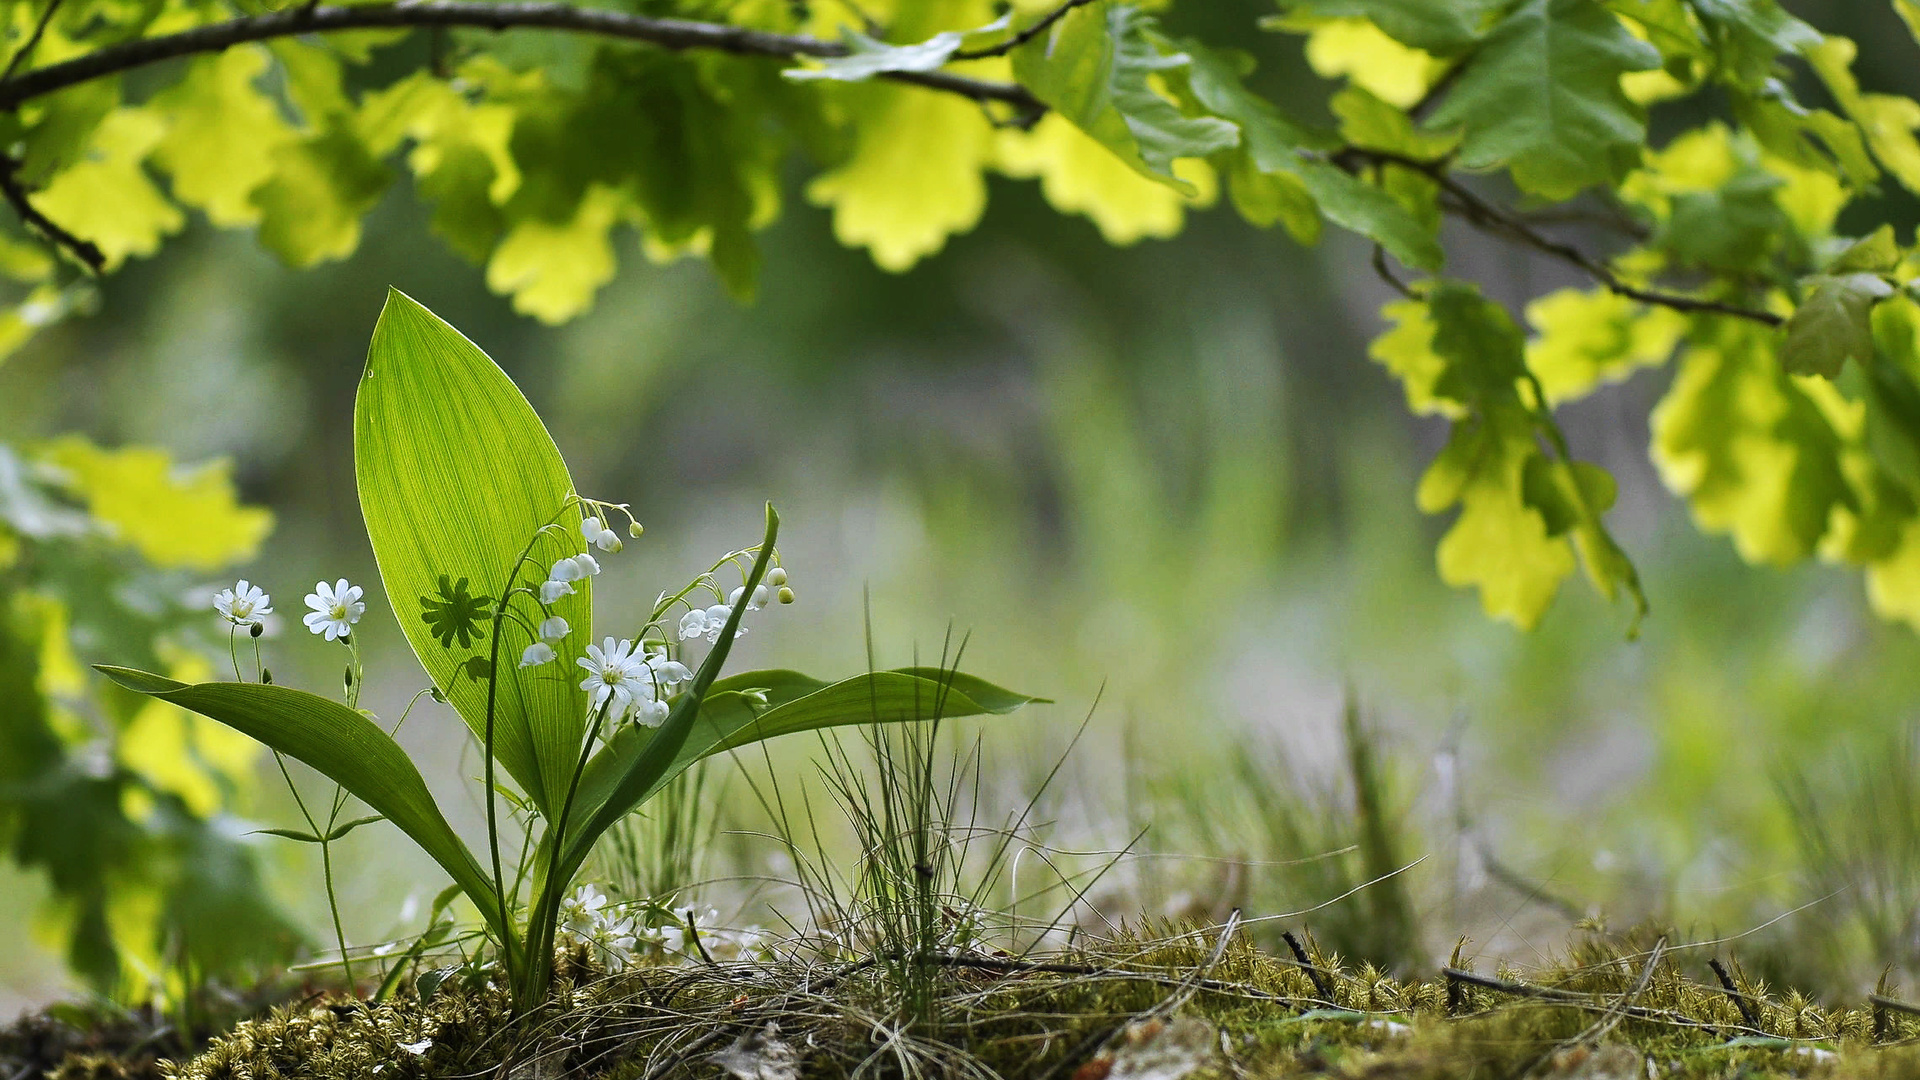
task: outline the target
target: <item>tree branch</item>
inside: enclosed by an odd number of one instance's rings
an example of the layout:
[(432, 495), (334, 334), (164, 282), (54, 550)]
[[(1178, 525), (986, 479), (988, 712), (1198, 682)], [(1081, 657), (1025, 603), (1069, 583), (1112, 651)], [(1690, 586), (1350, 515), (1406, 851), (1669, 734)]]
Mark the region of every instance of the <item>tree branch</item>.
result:
[(9, 157), (0, 157), (0, 195), (16, 212), (21, 220), (55, 246), (70, 253), (96, 274), (103, 272), (106, 260), (100, 248), (92, 242), (77, 236), (50, 219), (31, 204), (28, 192), (18, 179), (19, 160)]
[(949, 58), (954, 61), (976, 60), (1006, 55), (1042, 34), (1074, 9), (1088, 4), (1093, 0), (1066, 0), (1061, 5), (1028, 27), (1014, 34), (1006, 41), (996, 45), (974, 50), (959, 50)]
[[(706, 49), (740, 55), (788, 59), (804, 57), (834, 58), (849, 54), (846, 45), (806, 36), (779, 34), (722, 24), (642, 16), (545, 0), (494, 3), (471, 0), (397, 0), (391, 3), (348, 6), (304, 6), (111, 45), (62, 62), (33, 69), (0, 85), (0, 110), (14, 110), (23, 102), (75, 85), (174, 58), (222, 51), (234, 45), (307, 34), (386, 28), (467, 27), (503, 31), (522, 28), (567, 31), (648, 43), (672, 50)], [(1044, 113), (1046, 106), (1020, 85), (937, 72), (884, 72), (882, 77), (983, 102), (997, 102), (1027, 113)]]
[(1537, 231), (1526, 219), (1479, 196), (1446, 171), (1445, 163), (1423, 161), (1388, 152), (1350, 147), (1330, 157), (1331, 162), (1353, 172), (1363, 163), (1393, 164), (1422, 173), (1438, 183), (1443, 194), (1442, 207), (1483, 230), (1502, 235), (1578, 268), (1613, 293), (1641, 302), (1691, 314), (1706, 313), (1737, 317), (1777, 328), (1786, 321), (1778, 314), (1716, 299), (1692, 296), (1638, 286), (1624, 280), (1602, 261), (1565, 242), (1553, 239)]

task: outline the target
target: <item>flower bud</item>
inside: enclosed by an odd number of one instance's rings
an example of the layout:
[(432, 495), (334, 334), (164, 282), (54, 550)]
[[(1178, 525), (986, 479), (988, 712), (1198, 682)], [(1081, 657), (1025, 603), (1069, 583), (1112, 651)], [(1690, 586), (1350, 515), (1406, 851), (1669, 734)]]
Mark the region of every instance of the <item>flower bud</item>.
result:
[(250, 636), (257, 639), (261, 637), (264, 632), (264, 628), (263, 624), (256, 622), (250, 628)]
[(779, 603), (785, 605), (794, 603), (796, 598), (794, 592), (790, 587), (781, 586), (776, 594)]
[(628, 532), (631, 538), (640, 538), (644, 531), (643, 527), (639, 522), (635, 521), (630, 524)]
[(269, 685), (273, 684), (273, 679), (270, 670), (263, 667), (261, 670), (261, 683)]
[(351, 667), (346, 667), (344, 671), (343, 681), (346, 688), (351, 689), (354, 684), (354, 674)]
[(776, 588), (785, 585), (789, 578), (783, 567), (775, 566), (767, 572), (765, 580), (767, 584)]

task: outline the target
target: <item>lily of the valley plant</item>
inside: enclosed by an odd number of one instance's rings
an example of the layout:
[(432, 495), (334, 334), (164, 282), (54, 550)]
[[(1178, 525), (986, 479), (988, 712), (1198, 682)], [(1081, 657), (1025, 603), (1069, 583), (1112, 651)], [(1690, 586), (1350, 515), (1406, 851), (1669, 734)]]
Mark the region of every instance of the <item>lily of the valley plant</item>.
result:
[[(624, 516), (624, 507), (580, 497), (548, 432), (513, 383), (480, 349), (417, 303), (394, 291), (375, 329), (355, 408), (355, 465), (361, 507), (384, 587), (407, 638), (440, 695), (455, 708), (486, 751), (486, 794), (510, 787), (528, 814), (522, 875), (503, 863), (497, 799), (488, 797), (488, 849), (478, 858), (451, 828), (416, 768), (377, 717), (358, 706), (357, 679), (349, 677), (347, 703), (261, 680), (188, 684), (126, 667), (100, 669), (126, 687), (184, 706), (240, 730), (333, 779), (410, 837), (447, 872), (484, 917), (518, 1010), (542, 1002), (551, 980), (557, 924), (577, 873), (602, 835), (701, 758), (782, 734), (842, 725), (1009, 712), (1033, 700), (951, 670), (918, 668), (873, 672), (831, 684), (785, 669), (719, 676), (748, 611), (794, 598), (775, 550), (779, 516), (768, 506), (762, 542), (724, 558), (686, 587), (637, 612), (615, 612), (596, 641), (591, 589), (600, 561), (623, 546), (609, 515)], [(361, 592), (341, 580), (308, 596), (308, 628), (331, 639), (348, 637), (357, 659)], [(268, 600), (243, 582), (218, 610), (237, 626), (255, 626)], [(681, 653), (705, 642), (698, 668), (688, 668)]]

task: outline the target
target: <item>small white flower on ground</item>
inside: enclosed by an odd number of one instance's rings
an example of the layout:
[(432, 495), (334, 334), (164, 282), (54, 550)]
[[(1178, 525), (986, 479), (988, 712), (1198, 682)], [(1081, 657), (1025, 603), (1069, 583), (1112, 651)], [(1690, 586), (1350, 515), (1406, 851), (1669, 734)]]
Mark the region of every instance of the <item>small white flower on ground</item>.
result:
[(602, 646), (587, 645), (587, 656), (578, 659), (577, 664), (589, 673), (579, 686), (589, 693), (590, 704), (596, 708), (610, 703), (609, 712), (616, 717), (622, 715), (638, 700), (652, 701), (653, 695), (652, 673), (644, 657), (635, 653), (633, 642), (607, 637)]
[(431, 1037), (412, 1043), (400, 1043), (399, 1048), (408, 1053), (418, 1056), (426, 1054), (431, 1048), (433, 1044)]
[(690, 640), (704, 636), (708, 632), (707, 613), (705, 609), (695, 608), (686, 613), (681, 619), (679, 625), (679, 635), (681, 640)]
[(687, 953), (693, 950), (693, 943), (687, 933), (689, 920), (704, 942), (707, 933), (719, 919), (719, 911), (710, 907), (703, 912), (690, 908), (677, 911), (678, 921), (674, 924), (662, 928), (662, 945), (668, 953)]
[(593, 885), (587, 884), (581, 886), (573, 895), (561, 901), (559, 914), (562, 925), (583, 934), (590, 932), (592, 926), (608, 903), (608, 898)]
[(647, 662), (660, 686), (668, 687), (692, 679), (692, 672), (683, 664), (670, 658), (664, 650), (657, 650), (648, 653)]
[(538, 636), (542, 639), (548, 641), (557, 641), (565, 637), (570, 631), (570, 626), (566, 619), (558, 616), (548, 618), (541, 622), (538, 628)]
[(588, 938), (610, 973), (622, 972), (631, 960), (636, 942), (633, 919), (629, 918), (620, 919), (607, 918), (597, 921)]
[(551, 646), (544, 642), (536, 642), (531, 644), (525, 649), (519, 662), (519, 666), (523, 668), (548, 663), (555, 659), (556, 655)]
[(636, 704), (633, 715), (635, 722), (645, 727), (656, 728), (665, 722), (671, 711), (670, 707), (664, 702), (657, 700), (644, 700)]
[(240, 579), (232, 589), (224, 589), (215, 595), (213, 605), (220, 615), (237, 627), (262, 625), (264, 616), (272, 613), (269, 595), (257, 586), (253, 586), (245, 579)]
[(604, 552), (616, 553), (622, 549), (622, 542), (616, 533), (605, 525), (598, 517), (586, 517), (581, 524), (581, 532), (586, 542), (594, 545)]
[(551, 567), (548, 580), (555, 582), (570, 582), (579, 580), (587, 575), (584, 570), (573, 557), (558, 559)]
[(314, 592), (305, 596), (305, 603), (311, 610), (302, 620), (312, 633), (325, 636), (328, 642), (347, 637), (364, 612), (363, 589), (342, 578), (332, 585), (322, 581), (317, 583)]
[[(768, 597), (768, 587), (763, 584), (755, 587), (752, 597), (747, 606), (747, 610), (756, 611), (765, 607)], [(745, 590), (743, 585), (733, 590), (729, 597), (728, 608), (737, 605)]]
[(590, 577), (601, 573), (601, 568), (597, 561), (589, 554), (583, 553), (571, 559), (581, 577)]
[(551, 605), (563, 596), (573, 594), (575, 591), (570, 582), (550, 579), (542, 584), (539, 592), (541, 603)]

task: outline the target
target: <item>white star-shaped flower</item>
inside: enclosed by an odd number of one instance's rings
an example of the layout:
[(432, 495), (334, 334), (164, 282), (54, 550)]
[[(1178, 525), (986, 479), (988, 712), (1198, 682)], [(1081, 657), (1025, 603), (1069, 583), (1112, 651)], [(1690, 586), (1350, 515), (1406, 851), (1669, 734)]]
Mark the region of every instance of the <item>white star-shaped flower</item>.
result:
[(252, 585), (245, 579), (240, 579), (233, 588), (220, 590), (213, 599), (213, 606), (220, 615), (237, 627), (256, 626), (263, 624), (263, 617), (273, 612), (268, 594), (258, 587)]
[(602, 646), (587, 645), (586, 656), (577, 659), (577, 664), (589, 673), (579, 686), (588, 692), (591, 707), (608, 705), (610, 714), (616, 717), (624, 715), (636, 701), (653, 701), (654, 695), (653, 674), (644, 656), (635, 652), (633, 642), (607, 637)]
[(302, 620), (312, 633), (325, 636), (326, 640), (331, 641), (347, 637), (364, 612), (363, 589), (342, 578), (331, 585), (323, 581), (317, 583), (314, 592), (305, 596), (305, 603), (311, 610)]

